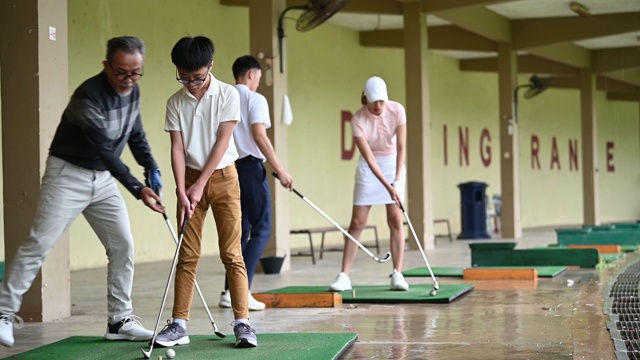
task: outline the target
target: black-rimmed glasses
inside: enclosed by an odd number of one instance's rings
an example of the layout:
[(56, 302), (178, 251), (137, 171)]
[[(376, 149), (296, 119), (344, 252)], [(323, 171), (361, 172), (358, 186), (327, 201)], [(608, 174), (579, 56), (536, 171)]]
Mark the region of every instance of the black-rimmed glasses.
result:
[(207, 72), (204, 76), (204, 78), (198, 79), (188, 80), (190, 79), (184, 79), (179, 77), (178, 69), (176, 67), (176, 80), (180, 83), (184, 85), (192, 84), (195, 85), (202, 85), (206, 81), (209, 74), (209, 71), (210, 67), (207, 67)]
[(116, 78), (120, 81), (124, 81), (129, 78), (133, 81), (136, 81), (140, 79), (143, 75), (143, 68), (138, 72), (129, 73), (125, 72), (116, 72), (110, 62), (107, 62), (113, 73)]

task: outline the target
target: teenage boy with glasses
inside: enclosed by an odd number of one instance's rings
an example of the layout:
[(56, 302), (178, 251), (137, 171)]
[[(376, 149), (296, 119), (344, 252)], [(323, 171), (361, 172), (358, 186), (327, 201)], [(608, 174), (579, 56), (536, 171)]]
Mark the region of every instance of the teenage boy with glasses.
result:
[[(104, 71), (86, 81), (77, 88), (63, 114), (51, 145), (42, 182), (38, 205), (29, 236), (17, 251), (0, 289), (0, 345), (13, 346), (13, 324), (22, 325), (22, 319), (16, 315), (21, 306), (23, 295), (31, 286), (46, 256), (62, 235), (80, 214), (84, 215), (105, 248), (108, 259), (107, 276), (108, 324), (105, 338), (109, 340), (149, 341), (154, 333), (144, 328), (132, 313), (131, 295), (134, 271), (133, 257), (134, 247), (126, 205), (114, 178), (152, 210), (163, 214), (164, 208), (158, 204), (161, 200), (157, 194), (161, 186), (160, 174), (145, 135), (140, 116), (140, 91), (136, 82), (142, 75), (145, 51), (144, 43), (140, 39), (128, 36), (110, 39), (107, 44), (107, 58), (103, 63)], [(136, 160), (145, 170), (149, 187), (145, 186), (133, 176), (120, 157), (127, 144)]]
[(168, 320), (166, 327), (156, 336), (156, 343), (162, 346), (184, 345), (190, 343), (186, 324), (193, 299), (194, 284), (201, 253), (202, 232), (207, 211), (211, 206), (217, 229), (220, 257), (225, 267), (230, 288), (234, 318), (234, 333), (236, 337), (236, 347), (257, 347), (257, 338), (249, 323), (247, 274), (241, 250), (241, 224), (240, 191), (237, 171), (234, 163), (238, 155), (232, 135), (235, 127), (240, 120), (239, 93), (233, 86), (219, 81), (209, 72), (213, 64), (214, 47), (211, 40), (203, 36), (182, 38), (174, 46), (171, 53), (172, 61), (177, 69), (177, 79), (184, 87), (170, 97), (167, 103), (165, 129), (170, 134), (172, 166), (177, 189), (178, 219), (183, 219), (185, 214), (189, 219), (176, 267), (174, 291), (173, 321)]

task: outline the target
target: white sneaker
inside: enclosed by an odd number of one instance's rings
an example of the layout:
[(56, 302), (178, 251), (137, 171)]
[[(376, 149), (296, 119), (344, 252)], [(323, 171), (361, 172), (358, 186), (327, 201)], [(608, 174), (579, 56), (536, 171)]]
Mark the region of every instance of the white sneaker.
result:
[(266, 308), (265, 304), (255, 299), (252, 295), (250, 291), (249, 290), (248, 297), (248, 307), (250, 311), (261, 311), (265, 309)]
[[(250, 311), (261, 311), (267, 308), (265, 304), (257, 300), (252, 296), (250, 290), (248, 296), (248, 307)], [(231, 308), (232, 306), (230, 294), (229, 290), (225, 290), (227, 291), (222, 292), (220, 296), (220, 300), (219, 301), (218, 306), (222, 308)]]
[(228, 290), (221, 292), (221, 293), (219, 301), (218, 306), (222, 308), (230, 308), (232, 307), (230, 294), (229, 290)]
[(13, 323), (16, 323), (16, 328), (21, 328), (23, 324), (23, 320), (19, 316), (15, 315), (10, 315), (0, 314), (0, 344), (9, 347), (13, 346), (14, 342), (13, 329)]
[(153, 331), (145, 329), (139, 321), (137, 316), (131, 314), (115, 324), (108, 324), (106, 333), (104, 337), (108, 340), (118, 340), (141, 341), (147, 341), (153, 338)]
[(391, 277), (391, 282), (390, 289), (392, 290), (407, 291), (409, 288), (409, 284), (406, 282), (402, 273), (394, 269), (392, 274)]
[(330, 289), (331, 291), (340, 292), (350, 290), (352, 290), (351, 282), (349, 276), (347, 275), (343, 272), (341, 272), (336, 278), (336, 280), (330, 285)]

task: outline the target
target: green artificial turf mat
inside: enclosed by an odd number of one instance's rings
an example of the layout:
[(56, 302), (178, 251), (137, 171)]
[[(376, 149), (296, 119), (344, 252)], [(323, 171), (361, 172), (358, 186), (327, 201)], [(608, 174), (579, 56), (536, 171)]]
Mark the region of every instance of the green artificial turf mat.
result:
[(637, 245), (620, 245), (622, 251), (625, 252), (633, 252), (637, 251), (639, 246)]
[[(512, 268), (536, 268), (539, 277), (554, 277), (566, 270), (566, 266), (508, 266), (504, 267), (500, 266), (498, 267), (474, 267), (474, 269), (489, 269)], [(437, 277), (457, 277), (462, 278), (464, 269), (463, 267), (431, 267), (433, 274)], [(418, 267), (401, 272), (406, 277), (428, 277), (430, 275), (426, 267)]]
[[(449, 303), (464, 294), (472, 290), (474, 286), (470, 284), (440, 285), (436, 295), (430, 297), (429, 292), (434, 289), (432, 285), (418, 285), (411, 284), (408, 291), (391, 291), (388, 286), (353, 286), (355, 293), (355, 298), (351, 290), (340, 292), (342, 297), (343, 303)], [(263, 292), (264, 293), (278, 294), (293, 293), (303, 294), (318, 293), (325, 293), (330, 292), (327, 286), (291, 286)]]
[[(462, 277), (464, 268), (462, 267), (430, 267), (435, 277)], [(421, 277), (430, 276), (427, 267), (419, 267), (402, 271), (402, 273), (405, 277)]]
[(4, 279), (5, 271), (5, 264), (4, 262), (0, 262), (0, 281)]
[[(176, 352), (175, 360), (204, 359), (249, 359), (272, 360), (295, 359), (338, 359), (357, 339), (357, 333), (283, 333), (281, 334), (258, 334), (258, 347), (252, 348), (239, 349), (234, 347), (235, 337), (231, 335), (226, 338), (221, 339), (213, 335), (200, 335), (190, 336), (191, 344), (173, 347)], [(101, 337), (75, 336), (13, 356), (6, 359), (61, 360), (76, 359), (107, 360), (131, 360), (144, 358), (141, 348), (148, 352), (149, 346), (146, 342), (108, 341)], [(155, 360), (160, 356), (166, 360), (166, 348), (154, 347), (150, 360)]]

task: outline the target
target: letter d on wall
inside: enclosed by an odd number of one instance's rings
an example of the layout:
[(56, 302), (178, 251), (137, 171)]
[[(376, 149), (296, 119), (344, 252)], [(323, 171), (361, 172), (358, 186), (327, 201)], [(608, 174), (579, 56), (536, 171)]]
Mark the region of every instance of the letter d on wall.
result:
[(355, 150), (355, 143), (352, 141), (349, 149), (346, 148), (346, 138), (345, 125), (350, 124), (353, 114), (348, 111), (341, 111), (341, 124), (340, 128), (341, 132), (341, 160), (352, 160)]

